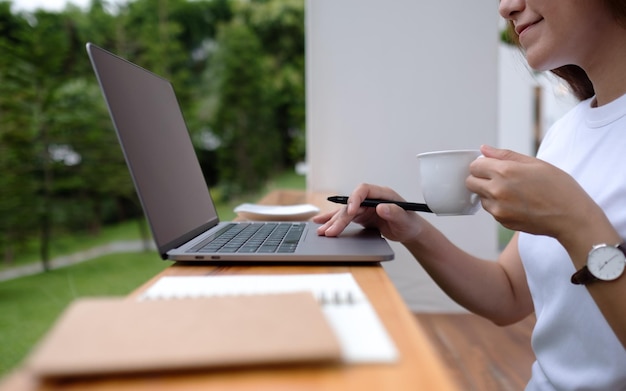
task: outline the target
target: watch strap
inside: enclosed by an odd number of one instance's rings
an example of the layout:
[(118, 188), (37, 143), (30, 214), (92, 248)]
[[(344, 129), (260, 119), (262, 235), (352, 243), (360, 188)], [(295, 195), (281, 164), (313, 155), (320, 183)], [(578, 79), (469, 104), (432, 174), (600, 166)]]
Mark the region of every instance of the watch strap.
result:
[(586, 285), (593, 282), (599, 280), (594, 276), (593, 276), (586, 265), (585, 265), (571, 276), (571, 283), (578, 285)]
[[(586, 285), (598, 280), (589, 270), (586, 265), (579, 270), (571, 276), (571, 283), (578, 285)], [(618, 249), (626, 256), (626, 248), (622, 245), (624, 244), (620, 244), (615, 247)]]

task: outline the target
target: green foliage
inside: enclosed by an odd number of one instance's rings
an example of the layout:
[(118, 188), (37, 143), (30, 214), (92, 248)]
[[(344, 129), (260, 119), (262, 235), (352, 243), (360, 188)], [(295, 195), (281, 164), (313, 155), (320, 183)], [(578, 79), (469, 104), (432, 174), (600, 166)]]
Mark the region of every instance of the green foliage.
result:
[[(138, 232), (136, 220), (141, 214), (132, 184), (83, 45), (91, 41), (173, 80), (196, 145), (207, 132), (219, 136), (222, 148), (199, 150), (207, 177), (220, 178), (219, 189), (231, 203), (222, 205), (220, 211), (227, 219), (238, 197), (260, 188), (271, 174), (304, 158), (304, 0), (135, 0), (126, 5), (113, 7), (107, 0), (92, 0), (87, 10), (71, 6), (61, 12), (12, 13), (9, 2), (0, 0), (0, 173), (0, 262), (11, 266), (17, 253), (27, 252), (26, 261), (48, 258), (111, 240), (102, 224), (123, 221), (125, 237), (130, 229)], [(0, 374), (16, 364), (68, 303), (77, 296), (125, 294), (167, 265), (153, 252), (113, 257), (0, 284)], [(303, 177), (296, 177), (291, 182), (303, 187)]]
[[(210, 185), (220, 187), (225, 198), (259, 188), (275, 170), (290, 166), (304, 157), (304, 0), (137, 0), (113, 7), (107, 0), (92, 0), (87, 10), (71, 6), (60, 12), (12, 13), (9, 2), (0, 0), (0, 171), (0, 260), (11, 263), (15, 253), (32, 242), (34, 236), (39, 238), (40, 259), (47, 260), (53, 251), (56, 238), (63, 232), (87, 232), (98, 235), (103, 224), (138, 217), (141, 211), (106, 109), (83, 46), (91, 41), (170, 79), (174, 85)], [(202, 141), (208, 133), (220, 142), (220, 148), (207, 148)]]
[(242, 16), (250, 27), (259, 38), (263, 46), (263, 50), (268, 60), (271, 89), (272, 106), (275, 113), (275, 127), (280, 134), (283, 144), (286, 148), (287, 154), (283, 157), (286, 164), (292, 164), (304, 160), (305, 98), (305, 15), (304, 2), (300, 0), (271, 0), (246, 3), (241, 12)]
[[(0, 163), (8, 174), (4, 180), (10, 184), (3, 191), (7, 193), (0, 200), (0, 210), (8, 215), (0, 224), (8, 233), (0, 242), (7, 258), (13, 255), (13, 243), (21, 241), (25, 235), (32, 234), (32, 229), (36, 226), (42, 238), (42, 244), (49, 238), (52, 209), (52, 165), (48, 150), (59, 129), (56, 125), (58, 109), (55, 93), (68, 79), (68, 74), (73, 71), (74, 57), (71, 49), (75, 44), (72, 23), (62, 15), (37, 11), (29, 22), (13, 17), (6, 35), (0, 42), (2, 54), (0, 61), (0, 139), (3, 143), (0, 148), (7, 151), (7, 156)], [(37, 225), (28, 217), (29, 212), (39, 220)], [(42, 259), (47, 260), (46, 245), (42, 249)], [(17, 208), (12, 207), (15, 200), (20, 200)], [(10, 16), (5, 14), (3, 18), (11, 20)]]
[(503, 43), (514, 46), (518, 46), (518, 43), (517, 36), (511, 27), (507, 26), (500, 31), (500, 41)]
[(233, 23), (221, 29), (217, 41), (221, 49), (213, 62), (217, 83), (216, 87), (219, 98), (213, 123), (213, 127), (221, 141), (220, 147), (217, 151), (219, 182), (226, 190), (227, 196), (256, 189), (260, 187), (277, 167), (276, 163), (280, 162), (282, 149), (279, 134), (273, 126), (273, 118), (268, 91), (267, 79), (263, 75), (267, 74), (268, 69), (264, 61), (259, 61), (261, 54), (261, 47), (257, 38), (245, 24)]
[(204, 104), (200, 109), (208, 124), (204, 131), (216, 135), (215, 158), (218, 168), (218, 180), (225, 198), (258, 188), (274, 170), (290, 166), (304, 158), (304, 2), (300, 0), (235, 2), (235, 15), (229, 23), (220, 26), (213, 54), (209, 59), (209, 66)]

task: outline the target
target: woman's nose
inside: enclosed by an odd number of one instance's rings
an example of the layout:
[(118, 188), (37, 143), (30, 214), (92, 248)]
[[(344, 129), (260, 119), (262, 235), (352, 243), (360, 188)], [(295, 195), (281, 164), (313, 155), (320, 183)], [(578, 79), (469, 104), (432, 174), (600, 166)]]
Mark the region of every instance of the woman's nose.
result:
[(504, 18), (508, 20), (513, 19), (514, 15), (522, 11), (525, 7), (526, 0), (501, 0), (499, 4), (499, 14)]

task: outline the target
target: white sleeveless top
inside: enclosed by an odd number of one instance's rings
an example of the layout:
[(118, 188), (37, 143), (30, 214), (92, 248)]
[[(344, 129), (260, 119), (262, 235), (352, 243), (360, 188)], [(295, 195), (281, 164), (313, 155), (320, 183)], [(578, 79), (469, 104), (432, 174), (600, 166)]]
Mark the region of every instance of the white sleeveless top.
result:
[[(525, 390), (608, 390), (613, 391), (626, 390), (626, 350), (614, 334), (585, 287), (571, 284), (570, 277), (576, 271), (565, 249), (553, 238), (521, 233), (519, 239), (519, 252), (525, 268), (537, 319), (531, 342), (536, 356), (532, 371), (532, 378)], [(541, 145), (538, 157), (564, 170), (574, 177), (587, 192), (603, 209), (622, 238), (626, 240), (626, 94), (619, 99), (599, 108), (590, 108), (591, 100), (581, 102), (551, 128)], [(623, 298), (624, 312), (626, 317), (626, 298)]]

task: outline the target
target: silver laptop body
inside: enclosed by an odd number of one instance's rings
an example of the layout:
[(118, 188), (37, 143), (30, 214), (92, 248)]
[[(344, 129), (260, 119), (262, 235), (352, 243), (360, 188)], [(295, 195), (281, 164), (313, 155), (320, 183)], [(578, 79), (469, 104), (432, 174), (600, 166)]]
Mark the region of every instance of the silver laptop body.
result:
[(220, 222), (189, 135), (183, 116), (172, 85), (169, 81), (115, 55), (88, 42), (87, 50), (104, 97), (141, 204), (150, 226), (157, 249), (162, 258), (179, 261), (208, 261), (217, 262), (240, 261), (260, 261), (277, 262), (290, 261), (313, 262), (379, 262), (393, 259), (394, 253), (384, 238), (375, 230), (364, 229), (353, 224), (337, 238), (320, 237), (316, 233), (317, 224), (310, 222), (295, 223), (304, 226), (301, 239), (293, 252), (285, 253), (198, 251), (194, 250), (210, 236), (221, 230), (227, 224), (246, 224), (246, 222)]

